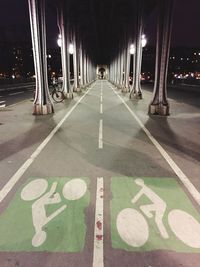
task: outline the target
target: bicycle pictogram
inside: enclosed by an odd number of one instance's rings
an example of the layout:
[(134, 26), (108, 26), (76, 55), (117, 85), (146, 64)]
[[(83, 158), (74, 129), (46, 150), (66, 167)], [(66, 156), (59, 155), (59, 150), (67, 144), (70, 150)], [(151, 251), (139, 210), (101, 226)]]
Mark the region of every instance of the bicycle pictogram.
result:
[[(32, 220), (35, 231), (35, 233), (32, 239), (32, 244), (34, 247), (38, 247), (42, 245), (45, 241), (47, 237), (47, 235), (43, 227), (56, 217), (67, 209), (67, 204), (62, 204), (62, 200), (60, 194), (56, 190), (58, 183), (54, 181), (49, 191), (48, 190), (48, 184), (47, 180), (43, 179), (35, 179), (29, 183), (22, 189), (21, 194), (21, 199), (25, 201), (35, 201), (32, 205)], [(87, 186), (84, 180), (76, 178), (69, 181), (65, 183), (62, 190), (62, 194), (65, 199), (71, 201), (78, 200), (84, 196), (87, 190)], [(57, 204), (61, 202), (61, 206), (51, 214), (48, 217), (46, 211), (46, 206), (49, 205)]]
[[(149, 226), (147, 222), (147, 218), (155, 218), (155, 223), (162, 239), (169, 239), (171, 233), (168, 232), (165, 225), (164, 226), (163, 218), (166, 213), (167, 207), (167, 203), (149, 187), (145, 185), (144, 180), (139, 178), (135, 179), (135, 183), (142, 188), (140, 190), (132, 199), (131, 201), (135, 208), (126, 208), (122, 210), (118, 213), (117, 218), (116, 224), (118, 232), (122, 240), (127, 244), (133, 247), (141, 247), (148, 241), (149, 237)], [(171, 209), (167, 215), (168, 223), (171, 230), (178, 239), (188, 246), (192, 248), (200, 248), (200, 223), (191, 215), (183, 210), (179, 209)], [(136, 210), (136, 203), (142, 196), (146, 196), (151, 202), (150, 204), (140, 205), (139, 207), (140, 211)]]

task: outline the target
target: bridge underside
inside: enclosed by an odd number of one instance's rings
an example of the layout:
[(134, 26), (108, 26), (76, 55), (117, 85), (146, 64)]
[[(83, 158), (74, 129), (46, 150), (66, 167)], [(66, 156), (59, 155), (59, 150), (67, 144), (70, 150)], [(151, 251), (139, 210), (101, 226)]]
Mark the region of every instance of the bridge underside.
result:
[[(156, 6), (158, 10), (157, 43), (156, 54), (155, 77), (155, 82), (153, 98), (149, 106), (149, 114), (169, 115), (169, 105), (167, 99), (166, 85), (169, 53), (172, 23), (173, 0), (165, 0), (161, 1), (155, 0), (128, 0), (106, 1), (89, 0), (79, 1), (80, 0), (68, 1), (61, 0), (56, 2), (50, 0), (46, 3), (51, 6), (56, 12), (58, 28), (61, 36), (61, 53), (62, 65), (63, 87), (64, 94), (66, 98), (73, 97), (73, 92), (78, 91), (92, 82), (96, 77), (96, 66), (99, 64), (107, 64), (109, 71), (109, 80), (125, 92), (129, 92), (131, 98), (136, 98), (140, 99), (143, 97), (140, 82), (140, 78), (142, 59), (142, 41), (146, 19)], [(47, 80), (46, 48), (45, 11), (45, 0), (29, 0), (29, 6), (36, 77), (36, 95), (34, 105), (34, 114), (45, 114), (53, 112), (53, 105), (49, 96)], [(70, 43), (74, 45), (73, 61), (74, 83), (74, 88), (71, 88), (70, 81), (70, 69), (68, 48)], [(133, 85), (130, 87), (129, 83), (130, 69), (133, 69)], [(130, 46), (134, 46), (134, 55), (130, 55)], [(132, 61), (133, 65), (129, 68)], [(134, 58), (131, 62), (131, 56)]]

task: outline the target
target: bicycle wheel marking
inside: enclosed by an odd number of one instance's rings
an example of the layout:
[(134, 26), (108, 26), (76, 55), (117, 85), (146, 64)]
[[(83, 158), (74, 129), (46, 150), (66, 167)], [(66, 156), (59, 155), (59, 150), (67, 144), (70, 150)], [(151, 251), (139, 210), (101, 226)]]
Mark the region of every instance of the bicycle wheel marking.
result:
[(84, 211), (89, 204), (89, 200), (90, 196), (88, 191), (89, 179), (85, 178), (70, 178), (64, 177), (62, 178), (51, 178), (45, 179), (43, 178), (29, 179), (27, 183), (21, 187), (14, 197), (7, 209), (2, 214), (0, 217), (0, 251), (40, 251), (63, 252), (79, 252), (83, 250), (85, 242), (86, 232), (85, 216)]
[(131, 246), (136, 247), (140, 247), (144, 245), (147, 241), (149, 237), (149, 231), (147, 223), (143, 216), (142, 217), (141, 213), (134, 209), (133, 209), (128, 208), (123, 210), (118, 214), (117, 219), (117, 228), (120, 235), (125, 242)]
[(200, 253), (200, 216), (185, 193), (175, 179), (171, 178), (142, 178), (120, 177), (118, 178), (112, 178), (111, 189), (113, 198), (110, 205), (111, 215), (111, 229), (112, 247), (118, 249), (123, 249), (129, 251), (171, 250), (179, 252), (189, 252)]
[(174, 234), (187, 245), (194, 248), (200, 248), (200, 225), (196, 219), (195, 219), (190, 215), (180, 210), (172, 210), (169, 214), (168, 219), (169, 217), (169, 223)]

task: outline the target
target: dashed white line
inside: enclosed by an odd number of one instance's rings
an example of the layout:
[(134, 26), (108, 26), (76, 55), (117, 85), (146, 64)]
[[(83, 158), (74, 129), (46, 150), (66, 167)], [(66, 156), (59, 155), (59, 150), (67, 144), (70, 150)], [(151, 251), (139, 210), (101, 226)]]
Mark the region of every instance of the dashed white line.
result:
[(101, 119), (99, 123), (99, 149), (103, 149), (103, 120)]
[(104, 188), (104, 184), (103, 177), (99, 177), (101, 178), (97, 178), (97, 182), (96, 201), (95, 219), (94, 236), (94, 240), (93, 259), (93, 267), (103, 267), (104, 265), (103, 245), (103, 238), (104, 240), (103, 233), (103, 206)]
[(90, 91), (94, 86), (95, 84), (76, 102), (76, 103), (68, 112), (64, 117), (50, 133), (45, 139), (32, 154), (29, 159), (26, 160), (26, 161), (18, 170), (9, 180), (0, 191), (0, 202), (4, 201), (3, 200), (12, 189), (15, 185), (20, 179), (25, 172), (34, 161), (41, 152), (56, 133), (65, 121), (82, 100)]
[(21, 92), (17, 92), (9, 94), (10, 96), (15, 95), (21, 94), (25, 92), (23, 91), (19, 91)]
[(169, 155), (158, 142), (152, 135), (149, 131), (143, 124), (137, 116), (131, 109), (124, 100), (113, 88), (114, 87), (110, 87), (114, 92), (121, 100), (126, 107), (134, 118), (138, 123), (151, 141), (170, 166), (180, 180), (187, 189), (192, 196), (199, 205), (200, 205), (200, 194), (199, 192), (191, 182), (189, 179), (178, 166)]
[(100, 101), (103, 102), (103, 96), (101, 94), (100, 98)]
[(104, 104), (100, 103), (100, 114), (103, 114), (103, 105)]

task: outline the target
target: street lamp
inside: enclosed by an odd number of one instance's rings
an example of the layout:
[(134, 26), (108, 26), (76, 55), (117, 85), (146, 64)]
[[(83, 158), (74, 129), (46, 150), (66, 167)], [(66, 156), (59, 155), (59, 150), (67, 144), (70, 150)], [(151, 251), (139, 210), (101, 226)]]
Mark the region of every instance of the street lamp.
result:
[(69, 53), (72, 54), (74, 53), (74, 48), (73, 44), (70, 43), (69, 46)]
[(142, 45), (142, 47), (145, 47), (147, 43), (147, 38), (146, 40), (145, 34), (143, 34), (141, 39)]
[[(141, 41), (142, 47), (145, 47), (147, 43), (147, 40), (144, 34), (143, 34), (141, 38)], [(135, 52), (135, 48), (134, 44), (131, 44), (130, 47), (130, 53), (132, 56)]]
[(57, 43), (60, 48), (61, 46), (61, 42), (62, 42), (61, 38), (61, 34), (58, 35)]
[(135, 53), (135, 48), (134, 44), (131, 44), (130, 47), (130, 54), (134, 55), (133, 54)]

